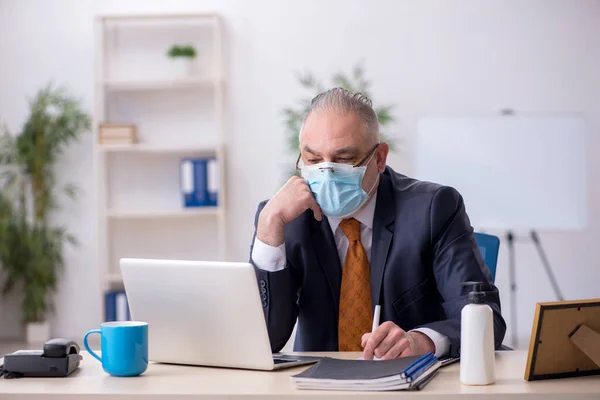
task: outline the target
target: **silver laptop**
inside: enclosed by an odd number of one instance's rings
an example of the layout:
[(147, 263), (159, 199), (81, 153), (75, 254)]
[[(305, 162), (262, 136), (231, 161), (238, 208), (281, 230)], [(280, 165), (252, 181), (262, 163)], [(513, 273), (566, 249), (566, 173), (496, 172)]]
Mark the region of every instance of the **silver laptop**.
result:
[(148, 322), (149, 326), (149, 360), (154, 362), (266, 370), (273, 370), (318, 362), (318, 357), (298, 357), (272, 354), (254, 270), (250, 263), (241, 263), (189, 261), (126, 258), (119, 260), (132, 320)]

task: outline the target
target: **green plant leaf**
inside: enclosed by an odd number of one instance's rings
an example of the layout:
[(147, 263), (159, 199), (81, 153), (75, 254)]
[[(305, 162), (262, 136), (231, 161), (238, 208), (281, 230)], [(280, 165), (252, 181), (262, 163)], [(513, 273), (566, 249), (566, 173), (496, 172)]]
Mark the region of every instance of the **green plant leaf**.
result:
[(347, 77), (343, 74), (342, 73), (338, 73), (333, 76), (333, 80), (334, 86), (342, 87), (343, 88), (350, 91), (354, 92), (357, 90), (356, 89), (353, 82)]
[(5, 296), (10, 292), (13, 290), (15, 282), (14, 278), (12, 276), (8, 276), (4, 282), (2, 292), (3, 296)]
[(305, 72), (303, 73), (298, 75), (298, 79), (301, 85), (306, 88), (309, 89), (313, 89), (317, 86), (317, 82), (314, 76), (314, 75), (309, 72)]
[(360, 82), (364, 80), (364, 67), (362, 63), (363, 62), (359, 62), (354, 65), (352, 72), (353, 78), (356, 82)]
[(72, 184), (66, 184), (63, 188), (63, 190), (65, 194), (68, 198), (72, 200), (76, 200), (78, 195), (79, 195), (79, 189), (76, 185)]
[(171, 57), (171, 58), (180, 56), (181, 52), (180, 47), (176, 45), (174, 45), (170, 47), (167, 53), (168, 56)]
[(14, 163), (16, 155), (14, 153), (14, 140), (11, 135), (7, 131), (0, 136), (0, 165), (6, 165)]
[(379, 122), (380, 126), (385, 126), (391, 122), (395, 121), (394, 120), (393, 115), (392, 117), (391, 111), (393, 107), (392, 105), (388, 106), (384, 106), (375, 108), (375, 111), (378, 117)]
[(73, 235), (69, 234), (65, 235), (65, 237), (66, 242), (67, 242), (71, 245), (75, 247), (79, 246), (79, 242), (78, 241)]

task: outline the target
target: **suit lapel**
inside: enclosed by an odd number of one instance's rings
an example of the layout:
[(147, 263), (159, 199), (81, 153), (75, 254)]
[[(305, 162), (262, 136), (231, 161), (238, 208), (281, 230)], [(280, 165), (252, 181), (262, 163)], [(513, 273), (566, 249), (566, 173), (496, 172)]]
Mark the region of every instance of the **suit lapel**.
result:
[(342, 271), (337, 249), (331, 228), (327, 219), (324, 215), (320, 222), (313, 219), (312, 240), (317, 257), (327, 279), (333, 296), (335, 300), (335, 313), (337, 314), (339, 308), (341, 281)]
[(379, 303), (383, 278), (389, 250), (393, 236), (393, 226), (395, 219), (395, 200), (391, 180), (388, 174), (385, 173), (380, 175), (381, 180), (379, 185), (374, 216), (371, 255), (371, 270), (370, 274), (371, 280), (370, 282), (373, 305), (381, 304)]

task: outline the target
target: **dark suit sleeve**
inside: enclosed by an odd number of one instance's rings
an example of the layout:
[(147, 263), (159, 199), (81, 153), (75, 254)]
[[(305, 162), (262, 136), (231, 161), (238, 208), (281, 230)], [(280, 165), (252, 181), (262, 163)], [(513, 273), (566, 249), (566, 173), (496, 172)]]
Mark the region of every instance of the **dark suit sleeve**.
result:
[(262, 202), (258, 208), (255, 219), (255, 230), (252, 242), (250, 248), (250, 262), (254, 265), (258, 284), (261, 295), (262, 304), (268, 331), (272, 352), (279, 352), (285, 345), (289, 339), (293, 330), (298, 314), (297, 296), (298, 290), (298, 280), (294, 275), (294, 269), (289, 260), (289, 256), (286, 262), (286, 267), (282, 270), (274, 272), (270, 272), (262, 270), (255, 265), (252, 259), (252, 251), (256, 237), (256, 228), (258, 224), (259, 215), (267, 202)]
[(455, 189), (448, 187), (442, 187), (433, 196), (430, 209), (431, 243), (433, 251), (433, 272), (438, 290), (443, 299), (443, 305), (447, 319), (423, 325), (447, 336), (450, 341), (450, 356), (458, 356), (460, 352), (461, 309), (468, 303), (468, 293), (472, 288), (460, 286), (462, 282), (471, 281), (482, 281), (482, 289), (485, 293), (485, 302), (493, 309), (494, 319), (494, 341), (497, 349), (501, 346), (506, 330), (506, 325), (501, 313), (500, 301), (498, 289), (493, 284), (489, 270), (485, 265), (477, 245), (469, 219), (467, 215), (462, 197)]

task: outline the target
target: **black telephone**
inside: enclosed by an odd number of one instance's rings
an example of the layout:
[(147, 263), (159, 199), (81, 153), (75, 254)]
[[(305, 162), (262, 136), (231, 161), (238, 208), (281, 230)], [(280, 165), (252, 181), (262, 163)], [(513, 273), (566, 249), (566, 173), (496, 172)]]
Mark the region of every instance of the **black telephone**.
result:
[(82, 356), (79, 354), (80, 348), (76, 342), (60, 338), (50, 340), (44, 344), (43, 350), (20, 350), (5, 356), (0, 361), (0, 377), (10, 378), (23, 377), (64, 377), (69, 375), (79, 367)]

